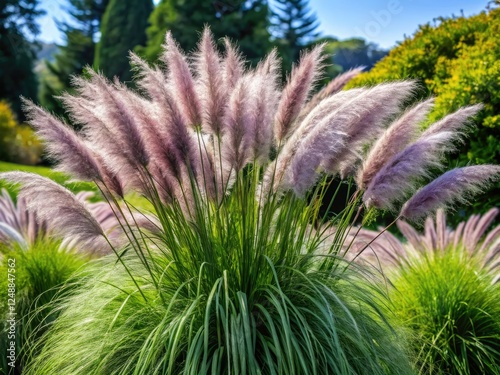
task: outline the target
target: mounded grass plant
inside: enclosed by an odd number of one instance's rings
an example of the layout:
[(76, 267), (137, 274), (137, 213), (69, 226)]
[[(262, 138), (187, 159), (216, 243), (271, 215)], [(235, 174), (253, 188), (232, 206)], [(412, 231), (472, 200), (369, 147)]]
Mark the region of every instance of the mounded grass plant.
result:
[(409, 258), (393, 279), (396, 290), (393, 294), (394, 310), (398, 312), (399, 317), (415, 334), (414, 342), (415, 350), (418, 354), (416, 362), (421, 374), (500, 374), (500, 285), (492, 283), (493, 277), (485, 272), (481, 272), (478, 260), (467, 256), (463, 249), (449, 247), (444, 252), (420, 254)]
[[(406, 200), (398, 217), (418, 218), (444, 204), (462, 199), (463, 193), (479, 191), (500, 174), (498, 166), (474, 166), (447, 172), (412, 195), (418, 185), (434, 177), (429, 170), (439, 170), (445, 151), (453, 149), (470, 119), (481, 106), (462, 108), (419, 134), (418, 125), (432, 107), (432, 98), (402, 113), (402, 105), (415, 89), (414, 82), (387, 83), (369, 89), (341, 90), (353, 73), (335, 80), (314, 95), (309, 95), (320, 75), (322, 45), (304, 54), (283, 88), (278, 86), (279, 64), (275, 51), (250, 71), (236, 48), (227, 41), (224, 55), (219, 54), (209, 30), (204, 30), (197, 53), (187, 57), (168, 33), (161, 66), (150, 66), (133, 54), (130, 59), (137, 71), (137, 92), (90, 71), (87, 79), (75, 78), (75, 95), (62, 96), (71, 119), (83, 128), (80, 134), (29, 101), (25, 105), (32, 124), (61, 169), (78, 179), (94, 182), (116, 217), (113, 235), (86, 205), (65, 188), (43, 177), (19, 172), (2, 173), (0, 178), (23, 185), (19, 193), (29, 208), (54, 227), (54, 233), (80, 246), (116, 254), (101, 261), (70, 296), (53, 307), (61, 314), (32, 352), (26, 374), (247, 374), (403, 374), (413, 373), (402, 336), (390, 325), (382, 291), (376, 287), (377, 275), (346, 261), (352, 225), (366, 210), (370, 215), (378, 209), (398, 210)], [(340, 175), (343, 183), (353, 188), (344, 208), (327, 220), (319, 214), (325, 193), (327, 175)], [(126, 198), (129, 191), (140, 192), (149, 202), (150, 211), (138, 209)]]
[(500, 210), (493, 208), (482, 216), (474, 215), (466, 222), (462, 222), (453, 229), (448, 228), (443, 211), (439, 210), (435, 218), (428, 217), (422, 232), (402, 220), (397, 224), (405, 239), (403, 243), (387, 232), (377, 238), (378, 233), (364, 230), (362, 236), (365, 243), (375, 238), (371, 250), (359, 256), (370, 262), (378, 264), (394, 286), (390, 291), (392, 309), (399, 325), (406, 328), (412, 337), (411, 343), (417, 369), (423, 374), (500, 374), (500, 288), (498, 272), (499, 262), (498, 242), (500, 231), (500, 226), (488, 229)]
[[(0, 314), (2, 321), (0, 336), (0, 349), (2, 353), (0, 365), (0, 374), (21, 373), (31, 345), (42, 335), (46, 328), (55, 318), (57, 314), (54, 310), (53, 299), (63, 297), (62, 287), (89, 261), (89, 256), (84, 254), (61, 250), (59, 241), (52, 241), (45, 239), (32, 244), (27, 248), (18, 244), (6, 247), (0, 243), (2, 259), (0, 266), (0, 286), (4, 292), (8, 290), (9, 259), (13, 259), (15, 263), (14, 273), (15, 295), (15, 315), (10, 314), (8, 299), (2, 297), (0, 305)], [(9, 336), (10, 323), (6, 320), (12, 318), (16, 320), (15, 340), (16, 346), (16, 353), (15, 370), (6, 363), (11, 362), (7, 357), (8, 349), (12, 340)]]

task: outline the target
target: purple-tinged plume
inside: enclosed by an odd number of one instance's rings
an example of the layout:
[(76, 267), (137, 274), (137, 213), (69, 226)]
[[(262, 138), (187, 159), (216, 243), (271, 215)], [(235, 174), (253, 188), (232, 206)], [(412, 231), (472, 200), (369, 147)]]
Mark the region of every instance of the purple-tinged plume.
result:
[(404, 199), (415, 187), (415, 185), (424, 179), (431, 177), (430, 172), (433, 169), (438, 169), (442, 168), (442, 160), (444, 151), (451, 148), (450, 144), (455, 137), (455, 134), (451, 132), (442, 132), (422, 138), (410, 145), (390, 159), (379, 171), (370, 182), (363, 196), (363, 200), (367, 207), (374, 207), (391, 210), (394, 210), (394, 204)]
[(287, 84), (284, 89), (279, 103), (275, 119), (275, 135), (277, 143), (281, 144), (284, 139), (293, 131), (292, 124), (299, 114), (315, 82), (319, 77), (322, 60), (321, 56), (324, 45), (322, 44), (313, 48), (310, 52), (303, 54), (298, 65), (293, 68)]
[(276, 107), (279, 96), (279, 92), (277, 88), (277, 79), (276, 71), (270, 70), (255, 74), (251, 83), (251, 90), (253, 94), (254, 100), (251, 110), (254, 114), (253, 129), (251, 132), (254, 138), (250, 140), (252, 155), (253, 159), (261, 163), (267, 162), (269, 160), (273, 138), (273, 128), (272, 124), (276, 111)]
[(304, 107), (297, 118), (296, 123), (300, 124), (305, 117), (322, 101), (327, 98), (339, 92), (354, 78), (364, 70), (364, 67), (359, 67), (357, 68), (351, 69), (343, 73), (338, 75), (316, 94), (314, 95)]
[(251, 107), (254, 100), (253, 94), (251, 91), (251, 76), (248, 75), (241, 78), (232, 92), (229, 98), (226, 115), (224, 119), (224, 136), (222, 140), (221, 145), (224, 160), (228, 168), (238, 172), (242, 169), (249, 160), (251, 151), (245, 141), (255, 138), (255, 134), (251, 134), (256, 130), (254, 124), (254, 114)]
[(421, 136), (424, 137), (431, 136), (445, 131), (452, 132), (456, 134), (456, 139), (460, 139), (463, 134), (463, 129), (470, 123), (470, 119), (475, 115), (482, 109), (483, 105), (481, 104), (476, 104), (471, 106), (465, 107), (459, 109), (455, 112), (446, 116), (440, 120), (431, 125)]
[(410, 220), (419, 220), (439, 208), (447, 206), (455, 202), (464, 203), (472, 195), (483, 191), (486, 187), (499, 178), (500, 172), (500, 166), (490, 165), (480, 165), (453, 169), (445, 173), (418, 191), (404, 204), (400, 214), (401, 216)]
[(270, 52), (269, 52), (263, 61), (259, 62), (256, 68), (256, 73), (259, 75), (269, 75), (273, 80), (277, 81), (279, 77), (280, 69), (280, 63), (277, 52), (276, 47)]
[(164, 51), (161, 56), (161, 60), (166, 63), (168, 70), (168, 78), (172, 91), (172, 96), (176, 97), (180, 108), (188, 124), (194, 127), (201, 125), (201, 105), (196, 91), (194, 79), (185, 55), (181, 52), (180, 48), (173, 38), (171, 32), (167, 32), (165, 43), (163, 47)]
[[(297, 141), (298, 146), (291, 161), (290, 171), (285, 174), (285, 183), (289, 182), (297, 194), (301, 195), (314, 184), (320, 167), (328, 173), (333, 174), (338, 171), (337, 167), (343, 162), (349, 159), (349, 155), (363, 144), (366, 139), (375, 136), (386, 119), (398, 112), (401, 103), (411, 92), (414, 86), (413, 82), (400, 82), (392, 84), (380, 85), (373, 88), (361, 91), (351, 99), (340, 103), (332, 97), (331, 101), (326, 100), (322, 103), (305, 119), (303, 124), (296, 131), (303, 139), (296, 139), (295, 132), (289, 140), (292, 144)], [(334, 109), (321, 120), (320, 116), (325, 108)], [(316, 126), (312, 127), (308, 124), (317, 120), (321, 121)], [(283, 149), (285, 157), (288, 150), (287, 144)], [(287, 178), (287, 174), (291, 174), (291, 178)], [(331, 102), (331, 106), (327, 105)]]
[(222, 74), (221, 59), (217, 51), (210, 29), (208, 27), (204, 29), (201, 40), (199, 44), (199, 51), (196, 56), (195, 64), (198, 82), (198, 92), (202, 106), (202, 122), (203, 128), (206, 132), (211, 133), (220, 134), (225, 108), (228, 93), (227, 88), (224, 84), (224, 75)]
[(493, 208), (481, 216), (479, 215), (473, 215), (478, 217), (475, 225), (466, 231), (464, 229), (464, 245), (469, 252), (471, 252), (478, 247), (481, 239), (484, 235), (486, 231), (494, 221), (500, 210), (497, 208)]
[(31, 125), (36, 130), (36, 134), (44, 141), (51, 157), (58, 162), (58, 166), (60, 170), (69, 174), (78, 179), (90, 181), (98, 180), (102, 180), (99, 163), (93, 152), (88, 148), (83, 140), (69, 127), (30, 101), (24, 99), (24, 107)]
[(404, 147), (416, 137), (419, 123), (424, 120), (426, 116), (433, 106), (433, 98), (415, 106), (407, 111), (393, 123), (377, 141), (369, 152), (363, 165), (358, 174), (356, 181), (359, 189), (365, 190), (368, 185), (377, 173), (389, 160), (392, 157), (402, 150)]
[(8, 245), (16, 242), (24, 248), (35, 243), (39, 238), (44, 237), (47, 231), (46, 223), (41, 221), (37, 221), (34, 213), (27, 211), (24, 199), (18, 198), (16, 203), (9, 194), (4, 188), (0, 192), (0, 243)]
[(358, 116), (349, 123), (346, 129), (348, 136), (344, 151), (341, 158), (330, 158), (323, 163), (323, 168), (329, 173), (335, 173), (340, 172), (341, 177), (345, 178), (348, 174), (352, 174), (356, 168), (358, 163), (362, 158), (362, 152), (368, 144), (372, 144), (380, 135), (388, 120), (392, 118), (401, 111), (402, 103), (411, 96), (415, 87), (415, 82), (411, 81), (396, 82), (378, 85), (369, 89), (362, 95), (355, 100), (359, 104)]
[(225, 55), (222, 64), (224, 79), (224, 83), (227, 87), (234, 88), (239, 80), (243, 75), (245, 70), (243, 58), (237, 48), (230, 42), (228, 38), (224, 38), (225, 48)]
[(6, 172), (0, 174), (0, 178), (11, 183), (20, 183), (22, 186), (18, 196), (26, 202), (26, 206), (28, 210), (34, 212), (39, 220), (46, 223), (57, 236), (63, 238), (72, 239), (78, 242), (83, 249), (93, 249), (100, 252), (105, 252), (109, 251), (109, 245), (105, 239), (103, 229), (87, 209), (84, 204), (80, 201), (68, 190), (49, 179), (40, 176), (36, 174), (20, 172)]

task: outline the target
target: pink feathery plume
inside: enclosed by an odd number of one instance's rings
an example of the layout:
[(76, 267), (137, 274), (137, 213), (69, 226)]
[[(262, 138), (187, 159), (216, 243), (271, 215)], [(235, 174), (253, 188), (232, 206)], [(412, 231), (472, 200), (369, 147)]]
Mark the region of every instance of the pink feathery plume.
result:
[(275, 129), (274, 133), (278, 144), (281, 144), (284, 139), (293, 131), (292, 124), (299, 114), (314, 84), (320, 76), (320, 70), (323, 58), (321, 56), (324, 46), (325, 45), (321, 44), (314, 47), (310, 52), (303, 54), (298, 65), (293, 68), (287, 84), (283, 90), (281, 98), (278, 107), (275, 119)]
[[(500, 239), (500, 225), (498, 225), (492, 230), (487, 234), (483, 242), (481, 243), (480, 252), (484, 252), (489, 248), (495, 244), (496, 241)], [(498, 213), (498, 208), (493, 208), (487, 213), (488, 215), (490, 211), (494, 211), (497, 215)]]
[(323, 168), (329, 173), (333, 174), (339, 172), (342, 178), (344, 178), (355, 170), (359, 161), (363, 158), (362, 153), (366, 146), (374, 142), (380, 135), (388, 120), (392, 118), (401, 111), (402, 103), (411, 96), (415, 87), (415, 82), (411, 81), (404, 81), (377, 85), (369, 89), (357, 99), (360, 108), (358, 112), (358, 116), (348, 124), (347, 129), (348, 138), (345, 147), (345, 152), (341, 154), (342, 158), (330, 158), (323, 163)]
[(436, 251), (438, 247), (437, 244), (437, 236), (436, 229), (434, 225), (434, 222), (432, 217), (428, 216), (425, 220), (424, 229), (424, 234), (421, 238), (422, 241), (425, 245), (428, 250), (432, 251)]
[(240, 78), (243, 76), (245, 69), (245, 65), (242, 57), (237, 48), (232, 44), (228, 38), (224, 38), (225, 50), (225, 55), (222, 63), (224, 82), (225, 86), (231, 88), (235, 87)]
[(437, 240), (437, 246), (440, 250), (444, 251), (447, 247), (450, 241), (451, 233), (447, 227), (445, 214), (443, 209), (438, 209), (436, 213), (436, 217), (435, 224)]
[(277, 75), (268, 70), (268, 73), (260, 73), (255, 74), (251, 82), (251, 87), (252, 97), (254, 98), (251, 110), (254, 114), (253, 129), (249, 134), (253, 137), (249, 141), (253, 159), (261, 163), (265, 163), (269, 160), (273, 139), (273, 129), (272, 122), (276, 112), (276, 107), (279, 96), (277, 85)]
[(415, 106), (407, 111), (392, 124), (376, 142), (369, 152), (362, 167), (358, 173), (356, 181), (359, 188), (363, 190), (366, 188), (376, 174), (388, 161), (392, 157), (402, 150), (407, 144), (415, 138), (418, 130), (418, 124), (423, 121), (428, 113), (432, 108), (434, 99), (430, 99)]
[[(385, 267), (390, 266), (399, 265), (401, 259), (407, 251), (403, 245), (394, 235), (387, 231), (381, 233), (381, 227), (379, 231), (374, 231), (362, 228), (357, 228), (353, 227), (349, 233), (344, 243), (347, 259), (354, 259), (359, 263), (366, 263), (374, 267), (383, 271)], [(350, 245), (348, 249), (346, 245)]]
[(39, 238), (43, 238), (47, 233), (47, 227), (45, 222), (37, 221), (35, 215), (27, 210), (24, 199), (18, 198), (16, 203), (11, 197), (9, 193), (3, 188), (0, 195), (0, 243), (10, 245), (14, 242), (24, 247), (34, 244)]
[(217, 51), (210, 28), (206, 27), (203, 32), (201, 40), (199, 44), (199, 50), (196, 55), (195, 64), (199, 84), (197, 88), (202, 108), (202, 126), (207, 133), (220, 134), (229, 89), (224, 82), (224, 75), (222, 72), (221, 59)]
[(473, 239), (473, 233), (481, 217), (480, 215), (471, 215), (471, 216), (467, 221), (463, 230), (462, 243), (465, 246), (466, 250), (471, 251), (474, 247), (474, 245), (471, 240)]
[(317, 130), (318, 124), (322, 122), (325, 124), (334, 120), (338, 109), (343, 107), (354, 108), (354, 104), (357, 97), (366, 91), (365, 89), (355, 89), (341, 92), (323, 101), (309, 114), (306, 117), (299, 126), (286, 141), (276, 160), (269, 164), (265, 171), (262, 186), (262, 192), (276, 191), (290, 188), (290, 180), (286, 181), (284, 177), (289, 168), (292, 159), (296, 153), (303, 140), (312, 132)]
[(326, 154), (330, 157), (339, 157), (343, 150), (346, 134), (333, 129), (325, 129), (311, 133), (304, 141), (298, 149), (292, 160), (288, 173), (285, 173), (285, 181), (289, 181), (290, 185), (298, 196), (301, 197), (313, 186), (319, 176), (318, 169)]
[(256, 73), (259, 75), (267, 75), (271, 76), (273, 80), (278, 81), (280, 72), (280, 61), (278, 55), (277, 49), (273, 48), (272, 52), (269, 52), (263, 60), (259, 62), (256, 68)]
[[(123, 129), (123, 125), (120, 116), (115, 115), (118, 110), (109, 104), (110, 99), (105, 90), (99, 88), (103, 83), (99, 83), (95, 73), (88, 73), (92, 75), (90, 81), (79, 78), (73, 80), (77, 94), (76, 96), (66, 94), (61, 97), (71, 118), (74, 122), (83, 126), (82, 131), (88, 144), (106, 165), (110, 175), (120, 180), (125, 190), (142, 187), (140, 172), (144, 167), (141, 163), (145, 158), (144, 142), (139, 142), (139, 148), (134, 151), (129, 146), (130, 142), (134, 143), (133, 134), (139, 134), (137, 129), (130, 133)], [(141, 155), (140, 159), (135, 156)]]
[(403, 205), (400, 216), (412, 220), (418, 220), (440, 207), (447, 206), (455, 202), (465, 203), (470, 195), (481, 192), (494, 181), (498, 179), (500, 172), (500, 166), (490, 165), (480, 165), (453, 169), (445, 173), (418, 191)]
[(165, 42), (163, 46), (164, 51), (160, 58), (168, 66), (168, 80), (170, 84), (172, 92), (172, 96), (176, 98), (183, 115), (185, 116), (187, 122), (190, 126), (195, 128), (201, 125), (201, 105), (196, 91), (194, 79), (189, 66), (186, 56), (181, 52), (180, 48), (173, 38), (171, 32), (167, 32)]
[(500, 225), (490, 231), (482, 243), (479, 251), (484, 254), (483, 267), (492, 270), (496, 268), (499, 264), (500, 248)]
[(422, 137), (430, 136), (446, 131), (455, 133), (458, 140), (463, 135), (462, 131), (468, 123), (470, 123), (472, 117), (476, 115), (484, 106), (481, 104), (475, 104), (475, 105), (464, 107), (459, 109), (455, 112), (446, 116), (440, 120), (431, 125), (422, 135)]
[(78, 242), (82, 249), (93, 250), (99, 252), (107, 252), (109, 249), (109, 245), (105, 238), (103, 229), (86, 208), (84, 204), (80, 201), (68, 190), (51, 180), (33, 173), (17, 172), (6, 172), (0, 174), (0, 178), (8, 181), (12, 183), (18, 183), (23, 184), (19, 193), (19, 199), (25, 200), (27, 209), (34, 212), (39, 220), (47, 223), (55, 235), (62, 238), (68, 238), (73, 239)]
[(349, 70), (337, 76), (332, 80), (323, 88), (309, 100), (300, 113), (296, 120), (296, 123), (300, 124), (305, 117), (322, 101), (327, 98), (339, 92), (354, 78), (364, 70), (364, 67), (357, 67)]
[[(180, 182), (184, 181), (188, 185), (188, 175), (198, 176), (200, 168), (200, 157), (197, 144), (192, 130), (187, 125), (177, 102), (168, 88), (168, 83), (163, 73), (157, 68), (152, 68), (144, 61), (135, 55), (131, 55), (133, 64), (139, 67), (140, 77), (139, 83), (147, 92), (153, 102), (149, 107), (147, 103), (137, 106), (137, 115), (141, 120), (141, 127), (144, 131), (144, 136), (148, 141), (151, 152), (155, 158), (154, 163), (159, 164), (160, 168), (168, 166), (167, 170)], [(130, 106), (134, 108), (134, 102), (139, 103), (140, 99), (134, 100), (131, 95)], [(168, 176), (163, 176), (166, 181)], [(149, 108), (150, 113), (145, 112)], [(153, 170), (159, 171), (158, 167)]]
[(415, 184), (424, 179), (431, 177), (430, 170), (443, 168), (441, 163), (443, 151), (449, 146), (455, 135), (450, 132), (442, 132), (420, 139), (406, 148), (402, 151), (391, 158), (379, 171), (370, 182), (363, 196), (363, 201), (367, 207), (376, 207), (390, 210), (394, 209), (394, 204), (404, 199), (406, 195), (414, 189)]
[(135, 114), (133, 110), (128, 104), (123, 92), (130, 91), (127, 87), (117, 82), (113, 84), (107, 81), (106, 78), (93, 72), (92, 80), (101, 92), (101, 99), (104, 105), (103, 110), (106, 111), (106, 118), (109, 126), (115, 136), (122, 139), (122, 143), (126, 145), (127, 149), (125, 152), (129, 152), (131, 157), (136, 160), (138, 164), (143, 166), (147, 165), (148, 157), (138, 124), (137, 124)]
[(460, 243), (462, 238), (463, 230), (465, 226), (465, 222), (460, 222), (452, 233), (451, 235), (452, 237), (452, 244), (455, 249)]
[(344, 88), (349, 82), (363, 71), (366, 68), (362, 66), (360, 67), (354, 68), (342, 73), (337, 76), (315, 95), (313, 97), (310, 102), (314, 102), (318, 103), (324, 99), (338, 92)]
[(421, 252), (425, 250), (424, 246), (419, 234), (416, 229), (404, 220), (397, 220), (396, 224), (398, 228), (401, 233), (414, 249)]
[(233, 170), (238, 173), (250, 159), (250, 150), (245, 143), (246, 138), (255, 138), (254, 134), (247, 134), (255, 130), (253, 125), (254, 119), (254, 114), (251, 110), (251, 106), (253, 101), (253, 94), (251, 91), (251, 76), (248, 75), (241, 78), (234, 89), (229, 98), (226, 114), (224, 118), (224, 134), (221, 145), (224, 161), (227, 165), (227, 170)]
[(358, 114), (356, 106), (352, 105), (342, 111), (335, 112), (328, 116), (315, 127), (299, 144), (290, 161), (290, 165), (286, 170), (284, 176), (284, 183), (294, 190), (297, 195), (302, 196), (316, 181), (318, 174), (320, 165), (327, 159), (332, 158), (339, 158), (344, 151), (345, 142), (348, 136), (345, 130), (349, 123), (355, 119)]
[(481, 239), (484, 235), (499, 213), (499, 209), (495, 207), (491, 209), (487, 212), (481, 216), (477, 223), (477, 224), (470, 234), (466, 240), (467, 245), (469, 249), (473, 249), (477, 248), (479, 244)]
[(100, 169), (100, 164), (91, 150), (87, 147), (85, 143), (71, 128), (28, 100), (24, 100), (24, 108), (27, 114), (29, 123), (36, 130), (36, 134), (44, 141), (50, 156), (58, 162), (58, 169), (69, 174), (78, 179), (87, 181), (102, 180)]

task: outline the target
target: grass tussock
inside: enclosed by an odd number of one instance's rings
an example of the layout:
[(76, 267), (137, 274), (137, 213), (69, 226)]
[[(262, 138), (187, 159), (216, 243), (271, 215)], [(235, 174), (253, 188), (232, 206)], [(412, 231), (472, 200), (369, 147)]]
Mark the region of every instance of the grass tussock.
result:
[[(10, 344), (8, 319), (16, 318), (16, 327), (15, 338), (17, 358), (15, 370), (20, 373), (24, 366), (30, 345), (44, 333), (48, 325), (55, 320), (57, 314), (52, 303), (54, 299), (62, 298), (64, 293), (61, 288), (84, 266), (88, 259), (86, 255), (62, 250), (58, 241), (45, 240), (36, 242), (27, 249), (19, 245), (4, 247), (0, 244), (2, 259), (0, 266), (0, 288), (7, 292), (9, 281), (7, 275), (10, 271), (14, 270), (12, 282), (15, 286), (15, 315), (9, 314), (9, 298), (2, 298), (0, 304), (0, 314), (2, 321), (0, 336), (0, 348), (5, 354)], [(7, 356), (2, 354), (0, 362), (0, 373), (8, 374)], [(9, 264), (16, 264), (10, 268)], [(69, 290), (67, 286), (64, 290)]]
[(455, 375), (478, 374), (500, 374), (500, 284), (492, 282), (494, 278), (481, 268), (479, 259), (469, 256), (463, 247), (449, 247), (443, 252), (428, 252), (416, 254), (403, 263), (393, 280), (397, 290), (393, 296), (394, 309), (403, 323), (414, 332), (413, 348), (418, 355), (416, 362), (421, 374), (451, 374)]

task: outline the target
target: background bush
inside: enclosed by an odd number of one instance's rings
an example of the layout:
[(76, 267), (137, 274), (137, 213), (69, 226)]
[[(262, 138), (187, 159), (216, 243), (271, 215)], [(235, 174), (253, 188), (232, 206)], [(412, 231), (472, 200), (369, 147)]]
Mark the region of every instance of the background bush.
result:
[(15, 161), (22, 164), (35, 165), (41, 161), (42, 146), (31, 129), (26, 125), (18, 124), (10, 107), (6, 102), (0, 100), (0, 160), (9, 161)]

